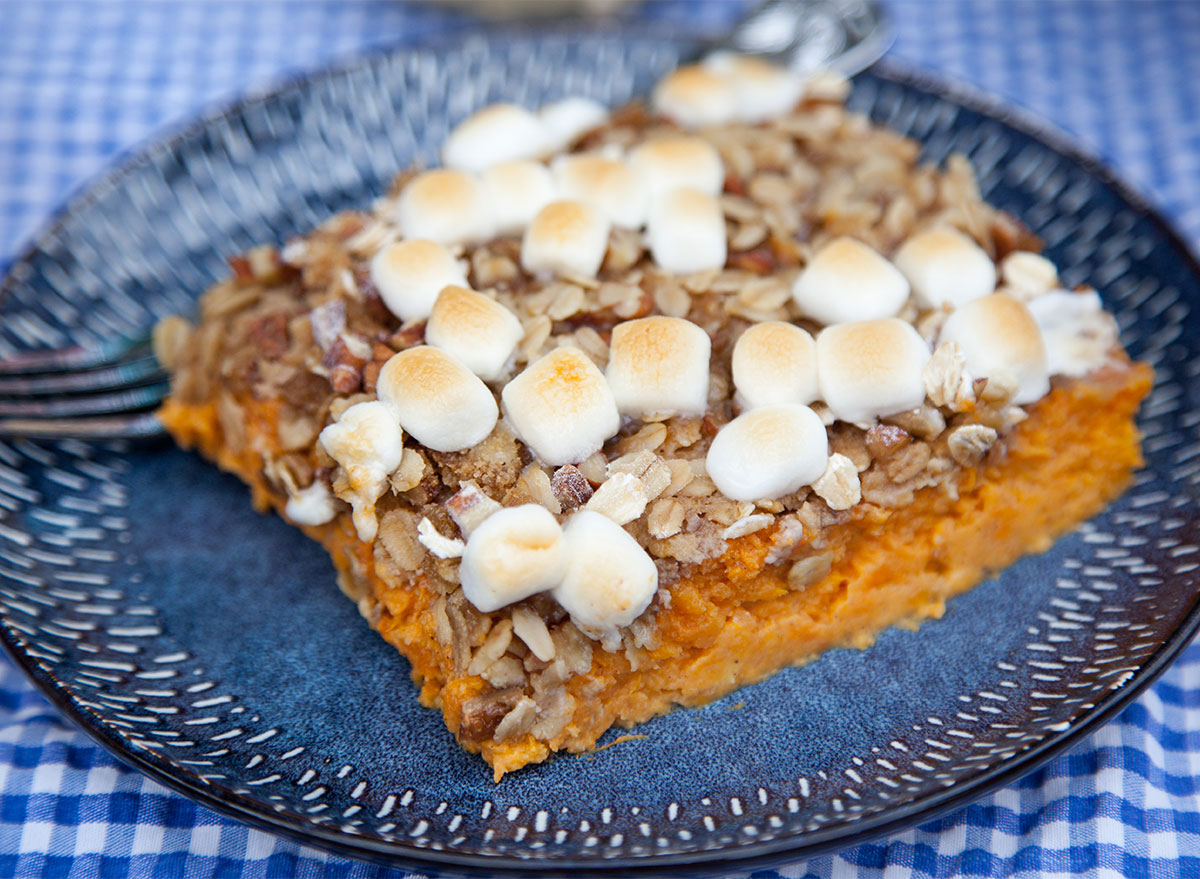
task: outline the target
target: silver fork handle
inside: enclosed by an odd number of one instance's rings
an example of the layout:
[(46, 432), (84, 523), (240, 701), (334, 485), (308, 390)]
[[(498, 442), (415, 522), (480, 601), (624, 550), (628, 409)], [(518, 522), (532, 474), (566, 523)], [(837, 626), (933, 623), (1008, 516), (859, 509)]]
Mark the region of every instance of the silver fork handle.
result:
[(893, 36), (877, 0), (766, 0), (741, 20), (726, 37), (703, 44), (701, 54), (722, 49), (757, 55), (800, 71), (810, 71), (823, 68), (832, 69), (849, 76), (867, 67), (882, 56), (891, 45)]

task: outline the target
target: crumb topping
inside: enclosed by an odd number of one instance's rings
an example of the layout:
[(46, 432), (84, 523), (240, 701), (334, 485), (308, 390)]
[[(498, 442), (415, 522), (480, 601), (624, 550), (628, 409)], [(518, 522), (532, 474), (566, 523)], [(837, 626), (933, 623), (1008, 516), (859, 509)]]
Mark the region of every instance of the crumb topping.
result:
[[(951, 156), (944, 170), (918, 164), (916, 144), (843, 109), (845, 82), (824, 76), (805, 82), (752, 60), (723, 57), (668, 75), (653, 94), (654, 116), (638, 104), (611, 113), (581, 98), (541, 108), (493, 107), (464, 122), (445, 143), (446, 169), (404, 174), (371, 211), (339, 214), (281, 251), (258, 248), (235, 263), (235, 276), (204, 296), (197, 332), (170, 323), (157, 337), (162, 363), (180, 365), (174, 392), (182, 400), (208, 399), (211, 375), (223, 377), (216, 410), (228, 445), (248, 443), (242, 400), (270, 401), (278, 410), (278, 452), (264, 453), (264, 471), (292, 521), (319, 526), (350, 504), (362, 540), (376, 539), (375, 560), (399, 579), (424, 575), (441, 594), (433, 614), (457, 664), (492, 683), (495, 693), (463, 710), (467, 736), (549, 735), (575, 711), (560, 682), (590, 666), (591, 643), (632, 656), (654, 640), (654, 613), (683, 569), (723, 555), (731, 540), (769, 534), (768, 564), (789, 564), (791, 588), (803, 588), (829, 567), (818, 540), (822, 530), (872, 508), (900, 509), (925, 487), (953, 493), (958, 471), (983, 464), (1057, 377), (1082, 375), (1105, 364), (1116, 344), (1115, 325), (1092, 291), (1065, 291), (1030, 233), (981, 201), (966, 159)], [(499, 612), (482, 647), (471, 650), (473, 624)], [(438, 369), (409, 370), (413, 358), (436, 358)], [(790, 550), (803, 540), (814, 551), (795, 561)]]

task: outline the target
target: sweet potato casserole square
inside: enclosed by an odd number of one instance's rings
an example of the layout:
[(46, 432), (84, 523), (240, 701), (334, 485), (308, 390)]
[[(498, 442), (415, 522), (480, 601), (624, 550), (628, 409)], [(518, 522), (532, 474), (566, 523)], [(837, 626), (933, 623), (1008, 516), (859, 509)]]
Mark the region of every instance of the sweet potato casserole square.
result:
[(440, 710), (459, 743), (487, 759), (497, 777), (559, 751), (586, 752), (611, 725), (632, 725), (677, 706), (699, 705), (836, 646), (868, 647), (883, 628), (942, 615), (946, 600), (1094, 514), (1126, 487), (1141, 458), (1134, 416), (1152, 381), (1149, 367), (1129, 361), (1095, 290), (1061, 290), (1056, 269), (1021, 223), (983, 202), (966, 159), (952, 156), (942, 168), (919, 163), (919, 145), (844, 109), (847, 83), (827, 74), (805, 79), (750, 58), (720, 55), (665, 76), (648, 102), (611, 110), (577, 97), (532, 110), (496, 104), (461, 122), (444, 144), (442, 169), (406, 171), (370, 210), (337, 214), (307, 236), (232, 259), (233, 275), (204, 294), (195, 326), (175, 317), (156, 328), (156, 349), (174, 377), (161, 417), (173, 436), (248, 482), (257, 508), (276, 511), (329, 549), (344, 590), (372, 626), (411, 661), (423, 704)]

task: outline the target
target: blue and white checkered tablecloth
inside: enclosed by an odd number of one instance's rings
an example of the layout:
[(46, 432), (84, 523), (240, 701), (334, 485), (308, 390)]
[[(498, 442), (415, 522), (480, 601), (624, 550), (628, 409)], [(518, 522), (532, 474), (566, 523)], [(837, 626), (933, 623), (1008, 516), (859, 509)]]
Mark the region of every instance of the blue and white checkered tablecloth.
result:
[[(70, 192), (126, 150), (220, 99), (370, 48), (394, 44), (470, 20), (434, 5), (331, 0), (272, 2), (77, 2), (0, 0), (0, 271)], [(1045, 2), (888, 0), (897, 39), (891, 56), (970, 82), (1052, 120), (1113, 165), (1171, 216), (1194, 246), (1200, 243), (1200, 4), (1180, 2)], [(1115, 721), (1035, 774), (957, 813), (878, 842), (755, 876), (913, 876), (988, 875), (1200, 876), (1200, 644), (1194, 644), (1166, 676)], [(259, 832), (205, 810), (125, 767), (60, 718), (6, 659), (0, 659), (0, 876), (378, 877), (402, 874), (343, 859)], [(747, 0), (694, 4), (665, 2), (641, 4), (637, 15), (718, 29), (734, 19)]]

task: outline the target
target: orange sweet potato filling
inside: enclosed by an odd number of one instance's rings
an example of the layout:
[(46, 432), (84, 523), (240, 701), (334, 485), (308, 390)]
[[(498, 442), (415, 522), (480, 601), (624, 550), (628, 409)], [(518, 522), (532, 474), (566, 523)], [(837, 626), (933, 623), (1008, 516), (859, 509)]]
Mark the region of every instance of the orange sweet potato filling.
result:
[[(460, 741), (467, 749), (481, 752), (499, 779), (504, 773), (547, 758), (552, 751), (587, 752), (612, 724), (633, 725), (677, 706), (701, 705), (792, 664), (801, 664), (834, 647), (868, 647), (883, 628), (943, 615), (946, 600), (1027, 553), (1046, 550), (1056, 537), (1100, 510), (1127, 487), (1141, 459), (1133, 416), (1153, 381), (1150, 367), (1133, 363), (1058, 385), (1005, 440), (1005, 455), (993, 456), (979, 469), (964, 469), (958, 479), (958, 498), (935, 487), (920, 490), (912, 504), (896, 511), (860, 503), (848, 522), (802, 538), (802, 545), (817, 539), (834, 557), (829, 575), (798, 591), (788, 585), (788, 563), (765, 565), (773, 534), (771, 528), (731, 541), (725, 555), (698, 566), (670, 588), (671, 603), (657, 614), (662, 641), (639, 670), (633, 670), (624, 654), (594, 649), (591, 672), (565, 683), (579, 705), (573, 719), (556, 739), (543, 743), (530, 735), (503, 743)], [(482, 678), (454, 672), (449, 648), (437, 642), (430, 606), (437, 596), (419, 575), (409, 583), (388, 583), (376, 571), (373, 546), (360, 542), (346, 513), (327, 525), (303, 529), (327, 548), (342, 575), (370, 588), (383, 607), (378, 631), (411, 662), (423, 705), (441, 709), (450, 732), (459, 735), (463, 703), (491, 688)], [(259, 453), (232, 454), (224, 447), (214, 405), (187, 406), (169, 399), (160, 416), (181, 445), (192, 446), (250, 483), (259, 509), (283, 506), (261, 476)], [(243, 399), (251, 448), (271, 448), (277, 415), (272, 404)]]

